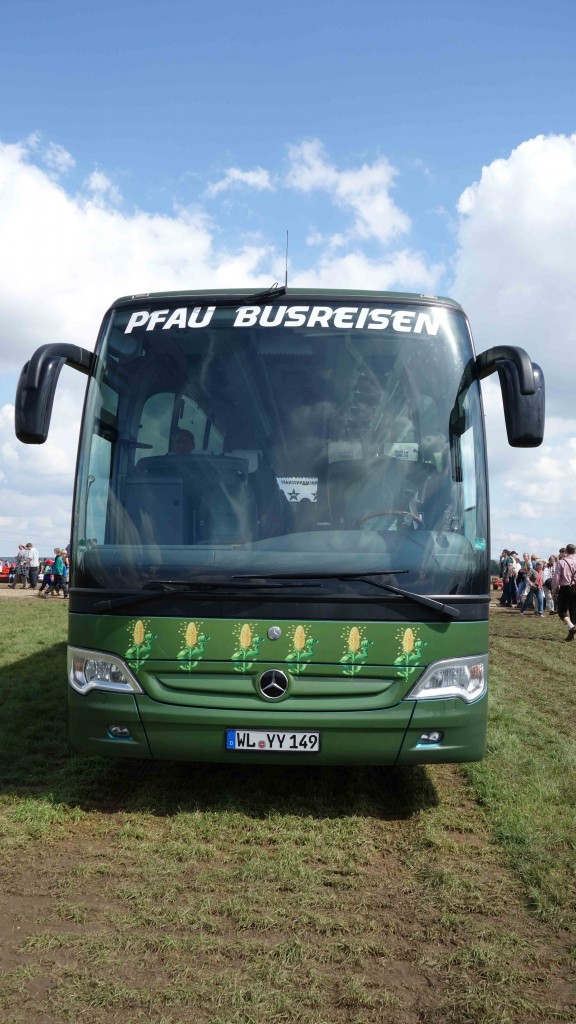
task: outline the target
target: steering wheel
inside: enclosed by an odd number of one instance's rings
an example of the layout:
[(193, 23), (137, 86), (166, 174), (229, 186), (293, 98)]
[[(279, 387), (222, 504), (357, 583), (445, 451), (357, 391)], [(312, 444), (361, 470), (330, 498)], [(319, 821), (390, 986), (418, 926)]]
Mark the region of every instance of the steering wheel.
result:
[(358, 526), (371, 519), (387, 515), (402, 516), (406, 516), (418, 523), (422, 523), (422, 517), (407, 510), (384, 510), (380, 511), (367, 513), (358, 520)]

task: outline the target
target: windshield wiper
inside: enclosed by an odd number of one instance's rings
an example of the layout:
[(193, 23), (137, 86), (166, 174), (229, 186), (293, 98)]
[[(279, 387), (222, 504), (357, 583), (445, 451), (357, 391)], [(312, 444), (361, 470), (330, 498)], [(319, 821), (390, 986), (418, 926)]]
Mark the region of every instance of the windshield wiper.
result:
[(244, 579), (281, 580), (291, 581), (306, 580), (314, 581), (335, 579), (340, 580), (367, 580), (372, 576), (395, 575), (409, 573), (409, 569), (395, 570), (384, 571), (370, 571), (366, 573), (350, 572), (319, 572), (259, 573), (237, 574), (230, 577), (232, 579)]
[(219, 596), (235, 595), (243, 591), (248, 591), (253, 595), (259, 591), (265, 593), (271, 589), (280, 590), (292, 583), (295, 587), (323, 587), (323, 581), (335, 580), (339, 581), (362, 582), (405, 599), (432, 609), (449, 618), (460, 618), (459, 610), (435, 599), (381, 582), (373, 577), (405, 574), (411, 570), (403, 569), (374, 572), (365, 574), (349, 572), (339, 573), (257, 573), (232, 575), (227, 579), (206, 577), (191, 581), (153, 580), (145, 584), (142, 590), (127, 595), (98, 602), (94, 605), (94, 611), (103, 611), (160, 598), (180, 595), (192, 596), (198, 593), (217, 592)]
[(365, 576), (360, 576), (356, 578), (399, 596), (435, 610), (441, 614), (449, 618), (459, 618), (460, 614), (459, 610), (453, 606), (429, 597), (387, 584), (382, 583)]
[(449, 618), (460, 618), (460, 613), (458, 609), (429, 597), (387, 584), (373, 578), (378, 576), (397, 575), (410, 572), (406, 569), (398, 570), (378, 571), (366, 573), (313, 573), (263, 574), (252, 574), (233, 576), (232, 579), (274, 579), (290, 581), (303, 580), (326, 580), (331, 579), (345, 581), (354, 581), (363, 582), (435, 610)]
[[(205, 593), (218, 592), (218, 596), (227, 596), (229, 592), (235, 595), (240, 592), (246, 590), (253, 594), (260, 590), (267, 591), (272, 588), (276, 590), (282, 590), (286, 585), (280, 580), (274, 583), (275, 577), (257, 577), (265, 579), (265, 585), (259, 588), (252, 583), (231, 585), (231, 581), (241, 577), (230, 577), (226, 579), (219, 579), (201, 578), (187, 581), (165, 580), (152, 580), (145, 584), (142, 589), (117, 597), (111, 598), (97, 602), (92, 609), (96, 612), (112, 610), (111, 609), (161, 598), (179, 595), (193, 596), (200, 592)], [(302, 586), (312, 587), (320, 585), (313, 581), (302, 583)], [(255, 577), (246, 577), (247, 580)]]

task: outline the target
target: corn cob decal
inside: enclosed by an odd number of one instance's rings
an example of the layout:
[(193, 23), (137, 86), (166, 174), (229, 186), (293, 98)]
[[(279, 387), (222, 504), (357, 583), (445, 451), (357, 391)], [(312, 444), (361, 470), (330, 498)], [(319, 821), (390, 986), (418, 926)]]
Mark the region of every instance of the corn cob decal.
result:
[(344, 634), (345, 644), (345, 651), (344, 656), (339, 660), (343, 667), (343, 675), (353, 676), (360, 672), (363, 664), (367, 658), (369, 646), (374, 642), (366, 639), (363, 634), (363, 630), (356, 626), (349, 628), (348, 635)]
[(314, 655), (314, 647), (318, 640), (308, 637), (304, 626), (298, 625), (294, 631), (293, 640), (293, 649), (290, 651), (285, 660), (291, 663), (290, 668), (293, 673), (298, 674), (302, 673)]
[(244, 673), (250, 670), (253, 664), (254, 660), (260, 653), (260, 645), (265, 638), (254, 635), (250, 624), (245, 623), (237, 630), (237, 640), (238, 646), (232, 655), (232, 660), (238, 663), (234, 665), (234, 671)]
[(179, 667), (180, 671), (191, 672), (199, 663), (205, 653), (206, 643), (210, 640), (210, 636), (201, 631), (202, 623), (190, 621), (187, 626), (183, 628), (183, 632), (184, 645), (181, 651), (177, 654), (177, 659), (183, 662)]
[(416, 670), (413, 666), (421, 661), (422, 648), (426, 645), (411, 628), (407, 628), (402, 632), (397, 634), (397, 638), (400, 642), (401, 651), (398, 657), (394, 660), (394, 665), (403, 666), (398, 672), (399, 676), (407, 681)]
[(149, 631), (149, 622), (146, 620), (138, 620), (128, 625), (128, 633), (131, 634), (131, 644), (125, 654), (126, 660), (134, 667), (138, 669), (143, 662), (150, 656), (152, 648), (152, 641), (159, 636)]

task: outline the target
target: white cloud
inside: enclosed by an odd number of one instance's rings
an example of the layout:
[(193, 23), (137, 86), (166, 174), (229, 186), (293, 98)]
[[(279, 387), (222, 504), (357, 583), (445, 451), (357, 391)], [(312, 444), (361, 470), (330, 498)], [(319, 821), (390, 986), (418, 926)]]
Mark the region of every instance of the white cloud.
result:
[(71, 502), (79, 424), (86, 378), (64, 367), (57, 390), (49, 436), (44, 445), (25, 445), (18, 442), (14, 433), (14, 407), (8, 404), (0, 408), (0, 498), (0, 556), (13, 556), (19, 544), (32, 540), (46, 556), (55, 545), (61, 546), (68, 543), (70, 532)]
[(212, 198), (223, 192), (236, 188), (245, 187), (251, 188), (260, 191), (269, 191), (273, 189), (272, 181), (268, 171), (260, 167), (258, 167), (252, 170), (244, 171), (238, 168), (232, 167), (227, 170), (223, 178), (208, 187), (204, 193), (207, 197)]
[(371, 258), (358, 249), (336, 256), (329, 246), (313, 266), (305, 269), (291, 271), (289, 276), (291, 285), (298, 287), (347, 288), (358, 289), (391, 290), (396, 289), (430, 293), (434, 293), (438, 285), (443, 269), (441, 265), (429, 265), (423, 255), (407, 250), (402, 250), (391, 254), (387, 257)]
[(325, 244), (326, 238), (321, 232), (316, 229), (312, 228), (308, 233), (306, 237), (305, 241), (308, 246), (317, 246)]
[(116, 207), (119, 195), (105, 174), (95, 170), (88, 180), (88, 192), (73, 196), (33, 162), (33, 149), (26, 145), (0, 145), (0, 308), (3, 328), (1, 346), (4, 372), (15, 371), (38, 345), (52, 340), (67, 341), (91, 347), (105, 308), (120, 294), (219, 286), (233, 282), (236, 286), (270, 283), (269, 248), (262, 244), (238, 244), (232, 252), (215, 245), (210, 219), (199, 209), (178, 209), (172, 217), (142, 212), (123, 214)]
[(113, 183), (108, 176), (96, 168), (89, 176), (86, 182), (86, 186), (93, 196), (103, 202), (107, 202), (114, 205), (118, 205), (122, 199), (119, 190)]
[(71, 154), (63, 147), (54, 143), (49, 143), (45, 148), (43, 152), (43, 161), (47, 167), (58, 175), (66, 174), (73, 169), (75, 165), (75, 161)]
[(469, 311), (480, 349), (498, 342), (519, 345), (529, 350), (533, 358), (542, 365), (555, 396), (553, 415), (573, 415), (572, 372), (566, 373), (568, 353), (572, 351), (576, 340), (576, 320), (573, 314), (573, 284), (576, 259), (576, 138), (572, 137), (538, 137), (520, 145), (507, 160), (499, 159), (483, 169), (480, 180), (464, 191), (459, 201), (460, 221), (454, 283), (454, 291)]
[[(460, 218), (452, 293), (462, 302), (470, 316), (479, 351), (500, 343), (522, 346), (544, 370), (547, 398), (547, 426), (543, 448), (532, 450), (514, 450), (507, 447), (499, 391), (492, 383), (483, 386), (486, 404), (490, 454), (494, 546), (521, 542), (514, 532), (523, 518), (535, 524), (528, 546), (536, 549), (539, 537), (547, 537), (551, 551), (576, 535), (572, 510), (576, 479), (574, 463), (565, 457), (575, 441), (572, 353), (576, 344), (576, 322), (573, 312), (573, 269), (576, 264), (576, 135), (539, 137), (524, 142), (505, 159), (500, 159), (483, 168), (480, 178), (463, 192), (457, 205)], [(515, 504), (503, 499), (505, 475), (513, 485), (505, 490), (515, 496)], [(530, 515), (522, 498), (530, 494)]]
[(36, 157), (48, 170), (52, 177), (58, 177), (68, 173), (77, 165), (74, 157), (62, 146), (53, 142), (45, 142), (41, 134), (37, 132), (30, 135), (23, 145), (15, 148), (20, 148), (22, 152), (34, 152)]
[(410, 230), (410, 219), (393, 201), (390, 195), (397, 173), (390, 163), (384, 158), (351, 170), (338, 170), (327, 158), (319, 140), (314, 139), (289, 147), (289, 168), (284, 181), (288, 187), (306, 193), (317, 191), (326, 192), (335, 204), (353, 214), (353, 222), (347, 234), (347, 238), (364, 240), (375, 239), (382, 244), (387, 244)]

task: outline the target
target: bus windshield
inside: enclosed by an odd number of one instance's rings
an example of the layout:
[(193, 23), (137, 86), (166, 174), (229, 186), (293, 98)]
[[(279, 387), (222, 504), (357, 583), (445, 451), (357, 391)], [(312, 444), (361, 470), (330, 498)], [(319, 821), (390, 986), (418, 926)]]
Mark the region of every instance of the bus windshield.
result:
[(243, 306), (181, 296), (119, 303), (107, 317), (88, 390), (76, 491), (74, 585), (123, 590), (166, 580), (184, 582), (209, 575), (224, 580), (243, 575), (403, 573), (397, 584), (420, 594), (478, 594), (487, 591), (487, 503), (482, 415), (478, 384), (473, 383), (455, 406), (459, 385), (473, 350), (466, 319), (457, 308), (430, 301), (343, 298), (337, 293), (329, 297), (281, 298)]

